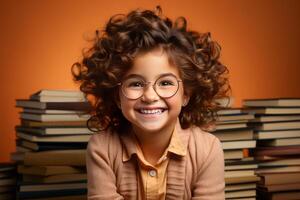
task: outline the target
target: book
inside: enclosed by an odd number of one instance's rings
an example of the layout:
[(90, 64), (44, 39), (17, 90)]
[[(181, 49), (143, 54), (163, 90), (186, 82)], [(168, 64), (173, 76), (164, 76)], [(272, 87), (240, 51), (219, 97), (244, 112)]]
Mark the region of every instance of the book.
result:
[[(63, 195), (51, 197), (45, 197), (43, 198), (44, 197), (37, 198), (39, 197), (31, 198), (27, 198), (27, 200), (87, 200), (87, 195), (85, 195), (87, 194), (83, 195), (77, 194), (79, 195)], [(244, 199), (247, 200), (249, 199)]]
[(267, 99), (246, 99), (243, 101), (243, 105), (245, 106), (252, 107), (300, 107), (300, 98), (271, 98)]
[(217, 115), (231, 115), (242, 114), (242, 109), (240, 108), (225, 108), (227, 109), (222, 109), (217, 111)]
[(70, 97), (84, 97), (85, 95), (81, 91), (69, 90), (59, 90), (47, 89), (43, 89), (36, 92), (31, 95), (30, 94), (30, 99), (35, 98), (37, 96), (53, 96)]
[(257, 164), (257, 161), (253, 159), (255, 158), (253, 157), (247, 157), (245, 158), (233, 160), (225, 160), (225, 166), (233, 165), (237, 165), (252, 164)]
[(260, 185), (266, 185), (281, 184), (298, 183), (300, 182), (300, 172), (291, 172), (289, 173), (273, 173), (259, 174), (259, 175), (261, 178), (259, 182), (257, 183)]
[(84, 94), (83, 93), (79, 91), (63, 90), (41, 90), (31, 95), (30, 96), (29, 100), (36, 100), (42, 102), (82, 102), (87, 101)]
[(274, 122), (256, 123), (251, 123), (248, 125), (254, 128), (254, 130), (260, 131), (261, 130), (284, 130), (299, 129), (300, 131), (300, 121), (294, 121), (290, 122)]
[(43, 114), (77, 114), (82, 115), (80, 114), (85, 114), (85, 112), (84, 111), (72, 110), (57, 110), (41, 109), (37, 109), (27, 108), (23, 108), (23, 112), (26, 113)]
[(17, 169), (18, 173), (23, 174), (35, 175), (46, 176), (62, 174), (71, 174), (82, 173), (86, 170), (85, 169), (71, 166), (32, 166), (18, 165), (18, 167)]
[[(41, 198), (36, 197), (32, 199), (32, 198), (29, 199), (28, 197), (27, 200), (87, 200), (87, 196), (86, 194), (84, 195), (77, 194), (79, 195), (63, 195), (51, 197), (39, 197)], [(244, 199), (247, 200), (249, 199)]]
[(298, 138), (284, 138), (278, 139), (266, 140), (262, 140), (258, 141), (259, 146), (287, 146), (300, 145), (300, 137)]
[(261, 162), (258, 163), (259, 167), (263, 167), (280, 166), (289, 166), (300, 165), (300, 158), (281, 158), (283, 159), (273, 160), (272, 160)]
[(70, 114), (66, 115), (62, 114), (42, 114), (24, 113), (20, 113), (20, 118), (22, 119), (40, 121), (87, 121), (90, 117), (90, 115), (88, 114), (81, 115), (77, 114)]
[(83, 111), (81, 110), (88, 111), (91, 107), (91, 106), (89, 102), (42, 102), (34, 100), (22, 99), (17, 99), (16, 102), (16, 107), (29, 108), (39, 109), (66, 110), (78, 110)]
[(265, 185), (258, 185), (259, 190), (264, 190), (268, 192), (272, 192), (285, 191), (296, 190), (300, 190), (300, 183), (293, 183), (289, 184), (285, 183), (286, 184), (278, 184), (263, 186)]
[(47, 191), (37, 191), (21, 192), (17, 192), (17, 195), (18, 199), (29, 199), (31, 198), (36, 200), (38, 198), (44, 198), (57, 197), (53, 199), (57, 200), (59, 197), (66, 196), (81, 195), (85, 195), (87, 194), (87, 190), (86, 188), (84, 189), (59, 189)]
[(259, 199), (263, 199), (280, 200), (297, 200), (296, 196), (297, 197), (299, 197), (300, 196), (300, 192), (298, 191), (293, 191), (279, 192), (269, 193), (264, 191), (258, 190), (258, 195)]
[(271, 168), (269, 167), (256, 169), (256, 173), (258, 174), (273, 173), (281, 173), (296, 172), (300, 172), (300, 166), (284, 166), (280, 167), (271, 167)]
[(16, 134), (18, 138), (20, 138), (34, 142), (67, 142), (65, 143), (72, 142), (88, 142), (91, 136), (90, 134), (82, 135), (61, 135), (53, 136), (55, 135), (47, 136), (43, 136), (33, 135), (28, 133), (22, 132), (17, 132)]
[(300, 121), (300, 115), (256, 115), (254, 119), (250, 119), (249, 122), (276, 122), (281, 121), (279, 122), (288, 121)]
[(222, 142), (221, 145), (222, 143), (223, 150), (234, 149), (252, 148), (254, 148), (256, 147), (256, 141), (254, 140), (246, 140), (242, 141), (230, 141)]
[(287, 130), (265, 131), (256, 131), (254, 134), (254, 138), (260, 140), (272, 139), (281, 138), (295, 138), (300, 137), (300, 129), (295, 129), (297, 130)]
[(254, 189), (256, 188), (256, 184), (254, 183), (244, 183), (239, 184), (234, 184), (226, 185), (225, 189), (225, 193), (227, 191), (236, 191), (241, 190)]
[(34, 100), (36, 100), (40, 102), (85, 102), (88, 100), (84, 97), (71, 97), (55, 96), (33, 96), (33, 97), (29, 99)]
[(63, 174), (44, 176), (32, 175), (28, 175), (26, 174), (22, 176), (24, 182), (27, 183), (58, 183), (77, 182), (87, 182), (87, 174), (85, 173), (80, 173), (76, 174)]
[(28, 192), (45, 191), (54, 190), (61, 189), (59, 190), (76, 189), (83, 189), (87, 187), (87, 184), (85, 183), (62, 183), (60, 184), (43, 184), (29, 185), (25, 185), (21, 184), (19, 187), (20, 192)]
[(220, 141), (226, 141), (243, 140), (252, 140), (254, 138), (254, 134), (252, 129), (245, 128), (247, 129), (235, 129), (227, 130), (217, 131), (213, 132), (214, 135), (219, 138)]
[(247, 190), (235, 191), (225, 192), (225, 198), (227, 199), (231, 198), (235, 198), (236, 200), (236, 198), (249, 197), (255, 197), (256, 195), (256, 190), (254, 189), (249, 189), (251, 190)]
[(234, 177), (225, 177), (225, 181), (226, 185), (228, 184), (232, 184), (247, 183), (256, 182), (260, 180), (260, 177), (259, 177), (255, 175), (251, 175), (251, 176)]
[(247, 170), (239, 170), (225, 171), (225, 178), (230, 177), (238, 177), (251, 176), (255, 175), (255, 174), (254, 170), (249, 170), (249, 169)]
[(79, 121), (46, 121), (48, 122), (37, 121), (27, 120), (21, 119), (21, 126), (26, 127), (86, 127), (87, 125), (87, 120)]
[(24, 156), (24, 165), (43, 166), (50, 166), (48, 165), (55, 166), (59, 165), (76, 166), (85, 166), (85, 158), (86, 150), (52, 150), (54, 151), (33, 152), (26, 152)]
[(8, 178), (4, 178), (0, 179), (0, 186), (5, 186), (16, 185), (16, 177), (6, 177)]
[(250, 152), (250, 154), (256, 157), (261, 156), (276, 156), (293, 155), (300, 155), (300, 146), (283, 146), (281, 147), (257, 147), (257, 148)]
[(225, 160), (230, 159), (240, 159), (244, 157), (243, 149), (236, 149), (232, 150), (224, 150), (224, 158)]
[(256, 169), (257, 171), (258, 165), (259, 164), (242, 164), (238, 165), (227, 165), (225, 166), (225, 170), (237, 170), (252, 169)]
[(269, 107), (265, 108), (247, 108), (243, 109), (244, 112), (252, 114), (272, 114), (276, 115), (291, 114), (300, 114), (300, 107), (291, 108), (289, 107), (285, 108), (277, 107)]
[(238, 123), (236, 124), (218, 124), (215, 126), (215, 130), (225, 130), (234, 129), (247, 128), (247, 124), (245, 123)]
[(251, 120), (255, 119), (254, 114), (242, 113), (241, 114), (227, 115), (220, 115), (217, 117), (217, 121), (229, 121), (244, 120)]
[(16, 126), (16, 131), (21, 132), (26, 132), (34, 134), (43, 135), (73, 135), (92, 134), (93, 132), (88, 129), (89, 128), (83, 127), (59, 127), (61, 128), (55, 127), (46, 127), (36, 128), (30, 127)]
[(30, 149), (34, 151), (39, 151), (54, 150), (58, 150), (77, 149), (86, 149), (87, 145), (87, 142), (36, 142), (28, 141), (20, 138), (16, 140), (16, 144), (26, 148)]

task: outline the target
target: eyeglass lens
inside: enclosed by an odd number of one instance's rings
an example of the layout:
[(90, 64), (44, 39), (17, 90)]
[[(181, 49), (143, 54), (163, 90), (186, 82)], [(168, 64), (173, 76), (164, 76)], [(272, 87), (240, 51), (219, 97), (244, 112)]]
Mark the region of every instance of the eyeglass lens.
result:
[[(176, 94), (177, 91), (179, 87), (179, 81), (175, 76), (171, 75), (166, 75), (168, 76), (163, 76), (157, 79), (153, 85), (153, 87), (156, 92), (160, 97), (164, 98), (168, 98)], [(143, 94), (148, 84), (151, 84), (151, 82), (146, 82), (140, 77), (130, 77), (122, 82), (122, 91), (127, 98), (132, 99), (136, 99), (140, 98)]]

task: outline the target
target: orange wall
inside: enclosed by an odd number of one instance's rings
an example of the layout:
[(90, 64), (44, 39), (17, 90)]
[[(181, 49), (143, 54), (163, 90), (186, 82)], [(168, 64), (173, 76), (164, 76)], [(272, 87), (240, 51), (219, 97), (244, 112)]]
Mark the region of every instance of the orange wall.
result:
[(85, 39), (91, 36), (96, 28), (102, 28), (104, 23), (114, 13), (125, 13), (129, 10), (139, 7), (152, 9), (159, 4), (163, 7), (164, 14), (172, 18), (182, 15), (188, 19), (191, 28), (202, 32), (207, 31), (212, 32), (212, 37), (220, 43), (223, 49), (221, 60), (229, 67), (233, 94), (236, 99), (236, 106), (241, 106), (241, 99), (250, 98), (275, 97), (300, 97), (300, 91), (298, 86), (299, 76), (298, 52), (300, 43), (300, 1), (294, 0), (243, 0), (210, 1), (190, 0), (181, 1), (177, 0), (126, 0), (122, 1), (112, 0), (42, 0), (12, 0), (0, 2), (0, 42), (1, 92), (0, 105), (1, 109), (0, 116), (0, 161), (8, 161), (10, 152), (15, 150), (15, 137), (14, 126), (19, 123), (18, 114), (21, 110), (14, 107), (16, 98), (26, 98), (32, 93), (42, 88), (57, 89), (72, 89), (76, 88), (72, 81), (70, 73), (70, 66), (81, 57), (81, 48), (87, 46)]

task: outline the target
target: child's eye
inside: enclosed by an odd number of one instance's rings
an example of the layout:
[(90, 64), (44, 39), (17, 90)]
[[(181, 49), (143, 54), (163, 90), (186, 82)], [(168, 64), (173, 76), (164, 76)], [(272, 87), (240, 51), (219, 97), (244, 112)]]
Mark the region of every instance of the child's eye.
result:
[(144, 83), (140, 81), (134, 81), (132, 82), (128, 82), (130, 83), (126, 84), (127, 87), (132, 88), (144, 87)]
[(160, 86), (174, 86), (175, 85), (174, 81), (168, 80), (162, 80), (157, 83), (159, 87)]

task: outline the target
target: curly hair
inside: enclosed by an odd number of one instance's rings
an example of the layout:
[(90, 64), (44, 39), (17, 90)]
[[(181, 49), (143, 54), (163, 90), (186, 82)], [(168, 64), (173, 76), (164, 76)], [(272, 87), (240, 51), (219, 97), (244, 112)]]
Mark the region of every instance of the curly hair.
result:
[(130, 12), (126, 15), (120, 14), (112, 16), (107, 23), (103, 31), (96, 31), (92, 47), (83, 53), (83, 58), (81, 62), (77, 62), (72, 65), (72, 73), (75, 82), (80, 83), (80, 90), (86, 94), (94, 96), (93, 113), (88, 124), (88, 128), (105, 129), (110, 129), (118, 132), (129, 127), (130, 124), (123, 115), (116, 102), (118, 98), (118, 89), (117, 85), (125, 74), (133, 64), (134, 59), (140, 52), (147, 52), (160, 47), (167, 55), (171, 63), (178, 67), (179, 72), (183, 81), (184, 89), (190, 97), (188, 104), (180, 111), (179, 118), (182, 128), (187, 128), (194, 125), (202, 128), (206, 125), (211, 124), (216, 121), (216, 112), (218, 105), (214, 99), (226, 97), (227, 93), (230, 89), (227, 75), (229, 70), (219, 60), (221, 47), (217, 42), (212, 41), (210, 33), (201, 33), (187, 29), (187, 20), (183, 17), (177, 18), (174, 22), (168, 18), (163, 16), (159, 5), (155, 11), (147, 10), (135, 10)]

